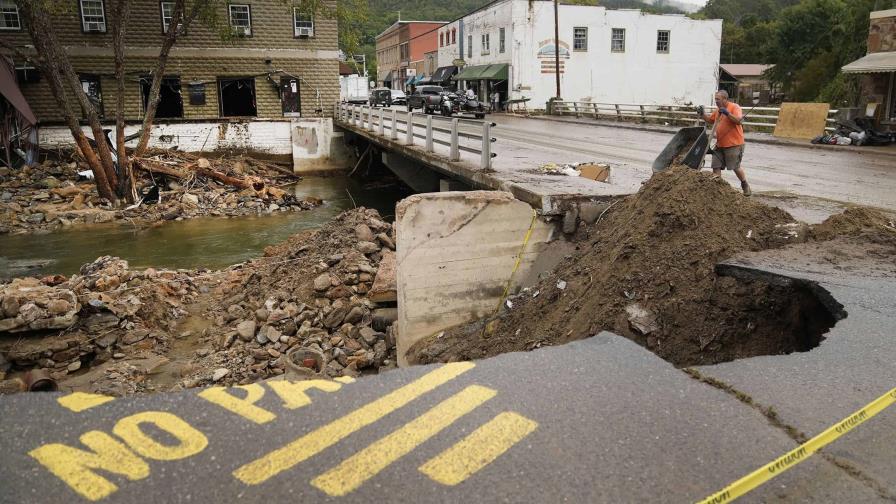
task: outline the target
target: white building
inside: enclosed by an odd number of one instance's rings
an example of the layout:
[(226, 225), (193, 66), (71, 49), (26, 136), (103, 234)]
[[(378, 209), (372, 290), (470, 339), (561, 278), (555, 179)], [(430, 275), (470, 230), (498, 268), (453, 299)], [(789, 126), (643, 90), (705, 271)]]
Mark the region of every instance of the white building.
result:
[[(711, 104), (717, 85), (722, 29), (722, 20), (694, 20), (682, 15), (654, 15), (635, 10), (613, 10), (592, 6), (559, 5), (561, 97), (565, 100), (634, 104)], [(440, 31), (439, 67), (462, 64), (463, 68), (455, 78), (461, 88), (474, 87), (484, 100), (493, 90), (498, 90), (502, 100), (528, 98), (530, 107), (542, 109), (555, 94), (554, 6), (552, 0), (499, 0), (446, 25)]]

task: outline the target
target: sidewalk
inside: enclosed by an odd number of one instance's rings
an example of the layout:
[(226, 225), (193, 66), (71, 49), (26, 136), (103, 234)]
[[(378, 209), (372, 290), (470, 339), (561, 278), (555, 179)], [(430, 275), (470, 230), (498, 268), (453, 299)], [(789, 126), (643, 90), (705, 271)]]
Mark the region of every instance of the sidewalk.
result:
[[(746, 142), (774, 145), (835, 151), (844, 152), (867, 153), (881, 155), (896, 156), (896, 146), (882, 147), (871, 147), (820, 145), (812, 144), (807, 140), (797, 140), (778, 138), (770, 134), (749, 132), (745, 134)], [(515, 117), (531, 119), (536, 119), (598, 127), (608, 127), (673, 134), (679, 131), (682, 126), (669, 126), (650, 124), (642, 124), (596, 119), (543, 115), (533, 115), (529, 116), (512, 114), (500, 114), (510, 117)]]

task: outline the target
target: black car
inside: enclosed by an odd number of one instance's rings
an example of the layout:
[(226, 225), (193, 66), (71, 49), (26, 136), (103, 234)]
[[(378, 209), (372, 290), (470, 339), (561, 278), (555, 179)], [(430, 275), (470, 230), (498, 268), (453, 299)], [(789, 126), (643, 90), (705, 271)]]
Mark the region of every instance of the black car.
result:
[(371, 91), (369, 99), (369, 105), (373, 107), (379, 106), (388, 107), (392, 106), (392, 94), (390, 89), (386, 88), (378, 88)]
[(444, 91), (441, 86), (427, 86), (419, 86), (412, 95), (407, 96), (407, 109), (409, 112), (415, 109), (423, 109), (426, 114), (432, 114), (441, 110), (442, 95)]

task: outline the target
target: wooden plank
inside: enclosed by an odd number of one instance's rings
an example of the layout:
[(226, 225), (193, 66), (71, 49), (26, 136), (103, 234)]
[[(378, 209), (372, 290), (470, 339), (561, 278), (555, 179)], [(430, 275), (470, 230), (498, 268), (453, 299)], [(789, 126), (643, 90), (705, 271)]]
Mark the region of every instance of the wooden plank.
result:
[(830, 108), (829, 104), (821, 103), (783, 103), (779, 114), (774, 136), (783, 138), (802, 139), (812, 139), (824, 133)]

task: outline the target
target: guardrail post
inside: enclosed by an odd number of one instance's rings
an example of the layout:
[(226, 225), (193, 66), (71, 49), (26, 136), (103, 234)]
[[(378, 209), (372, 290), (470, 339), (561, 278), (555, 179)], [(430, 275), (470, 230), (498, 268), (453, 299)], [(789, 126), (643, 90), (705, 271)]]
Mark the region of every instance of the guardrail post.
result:
[(383, 110), (381, 107), (379, 116), (378, 135), (382, 137), (385, 136), (384, 131), (385, 117), (384, 108)]
[(433, 115), (427, 115), (426, 118), (426, 146), (425, 144), (426, 151), (431, 153), (434, 152), (433, 131)]
[(641, 121), (644, 122), (646, 122), (645, 111), (644, 105), (639, 105), (641, 117)]
[(397, 141), (398, 137), (397, 120), (397, 110), (393, 109), (392, 108), (391, 127), (391, 139)]
[(483, 122), (482, 137), (481, 160), (481, 169), (488, 169), (491, 164), (491, 137), (490, 133), (491, 123), (487, 121)]
[(581, 117), (579, 113), (578, 102), (573, 102), (573, 105), (576, 118), (580, 118)]
[(598, 104), (596, 103), (592, 103), (593, 114), (593, 118), (596, 119), (598, 118), (599, 114)]
[(622, 120), (622, 116), (621, 109), (619, 104), (615, 104), (616, 111), (617, 115), (617, 119), (621, 121)]
[(353, 126), (356, 124), (355, 119), (356, 114), (355, 107), (355, 106), (350, 104), (346, 106), (346, 107), (348, 118), (348, 122)]
[(450, 153), (449, 160), (453, 162), (460, 161), (459, 136), (459, 121), (457, 118), (453, 118), (451, 125), (451, 138)]
[(407, 112), (406, 138), (405, 144), (411, 146), (414, 144), (414, 138), (413, 133), (414, 121), (413, 123), (414, 111)]
[(373, 108), (368, 106), (368, 128), (371, 132), (375, 131), (375, 122), (376, 122)]

